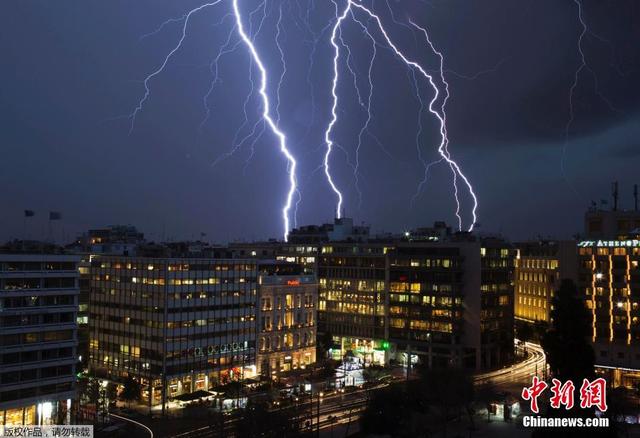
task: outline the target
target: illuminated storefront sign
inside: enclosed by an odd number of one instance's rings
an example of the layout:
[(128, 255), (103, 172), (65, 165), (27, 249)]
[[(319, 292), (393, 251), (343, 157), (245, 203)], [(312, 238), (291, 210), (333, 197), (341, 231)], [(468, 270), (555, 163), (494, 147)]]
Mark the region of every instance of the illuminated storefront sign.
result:
[(287, 283), (288, 286), (298, 286), (300, 285), (300, 281), (298, 280), (288, 280)]
[(204, 347), (192, 347), (188, 349), (183, 350), (183, 356), (195, 356), (193, 357), (211, 356), (217, 354), (222, 354), (234, 352), (247, 350), (249, 348), (248, 341), (246, 341), (239, 343), (237, 342), (219, 345), (212, 345)]
[(630, 239), (628, 240), (592, 240), (582, 241), (578, 243), (578, 247), (604, 247), (608, 248), (623, 247), (640, 247), (640, 239)]

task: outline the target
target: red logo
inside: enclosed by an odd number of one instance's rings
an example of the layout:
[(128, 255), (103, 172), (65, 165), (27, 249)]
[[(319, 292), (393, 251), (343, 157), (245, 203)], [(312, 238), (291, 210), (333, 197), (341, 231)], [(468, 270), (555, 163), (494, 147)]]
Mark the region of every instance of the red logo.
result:
[(551, 388), (553, 395), (550, 399), (550, 404), (552, 408), (558, 409), (563, 406), (568, 410), (572, 409), (574, 405), (574, 395), (575, 387), (572, 381), (566, 381), (563, 386), (560, 380), (554, 378), (552, 381), (553, 384)]
[(523, 388), (522, 393), (522, 399), (530, 401), (530, 405), (531, 411), (535, 413), (539, 413), (538, 402), (538, 397), (545, 391), (548, 386), (546, 382), (539, 380), (537, 376), (534, 376), (532, 382), (532, 386), (527, 388)]
[(606, 382), (602, 377), (590, 382), (586, 379), (583, 380), (583, 383), (580, 389), (580, 407), (583, 408), (596, 407), (603, 412), (607, 410), (606, 397)]
[[(580, 407), (584, 409), (595, 407), (604, 413), (607, 409), (606, 398), (606, 382), (604, 378), (598, 378), (590, 382), (588, 379), (584, 379), (580, 389)], [(549, 400), (551, 408), (558, 409), (563, 406), (568, 410), (573, 408), (574, 404), (575, 384), (570, 380), (563, 383), (559, 380), (554, 378), (552, 382), (551, 390), (552, 394)], [(531, 387), (524, 387), (521, 395), (524, 400), (530, 401), (530, 408), (533, 413), (539, 413), (538, 399), (549, 386), (546, 382), (539, 380), (537, 376), (533, 376)]]

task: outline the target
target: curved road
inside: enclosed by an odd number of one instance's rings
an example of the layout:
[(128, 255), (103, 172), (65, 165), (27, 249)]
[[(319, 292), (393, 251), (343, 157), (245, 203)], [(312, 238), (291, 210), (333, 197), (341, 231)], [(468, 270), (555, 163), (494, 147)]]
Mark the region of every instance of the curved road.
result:
[[(502, 369), (475, 375), (473, 380), (478, 384), (490, 382), (503, 391), (512, 391), (519, 394), (522, 387), (531, 383), (531, 379), (534, 375), (543, 376), (546, 363), (546, 357), (540, 345), (527, 342), (525, 346), (527, 353), (526, 359), (511, 366)], [(324, 430), (333, 426), (356, 422), (360, 414), (366, 405), (367, 390), (360, 389), (350, 393), (334, 394), (324, 397), (320, 405), (320, 428)], [(209, 427), (203, 427), (172, 436), (176, 438), (193, 438), (211, 436), (211, 431)], [(318, 419), (317, 406), (315, 400), (310, 411), (310, 418), (314, 426)], [(387, 383), (379, 387), (389, 386)], [(303, 404), (308, 405), (309, 401)]]
[(118, 415), (113, 413), (109, 413), (108, 415), (117, 419), (125, 421), (133, 424), (145, 430), (149, 433), (150, 438), (154, 438), (154, 435), (151, 429), (145, 425), (139, 422), (129, 418)]
[(546, 364), (546, 356), (541, 346), (537, 344), (526, 342), (525, 346), (528, 356), (525, 360), (508, 367), (501, 369), (476, 375), (474, 378), (477, 383), (483, 383), (488, 381), (497, 386), (510, 388), (519, 385), (530, 384), (533, 376), (537, 375), (542, 378)]

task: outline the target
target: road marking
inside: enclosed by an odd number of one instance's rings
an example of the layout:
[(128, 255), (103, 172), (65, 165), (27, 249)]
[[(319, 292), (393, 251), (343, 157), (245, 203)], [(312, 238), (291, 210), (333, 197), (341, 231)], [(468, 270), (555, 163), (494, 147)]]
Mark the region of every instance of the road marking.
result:
[(109, 415), (116, 418), (130, 422), (141, 427), (145, 429), (149, 432), (151, 438), (155, 437), (152, 431), (152, 430), (145, 425), (141, 423), (131, 419), (118, 415), (111, 413), (107, 414)]

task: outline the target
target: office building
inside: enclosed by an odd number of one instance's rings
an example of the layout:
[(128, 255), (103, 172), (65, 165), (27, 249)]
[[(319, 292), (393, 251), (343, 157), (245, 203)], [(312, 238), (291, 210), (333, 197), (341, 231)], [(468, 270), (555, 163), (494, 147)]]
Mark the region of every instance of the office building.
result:
[(515, 318), (528, 323), (542, 323), (547, 324), (551, 321), (550, 314), (554, 294), (563, 279), (577, 280), (577, 250), (575, 241), (546, 241), (540, 240), (516, 244), (517, 252), (515, 271), (514, 305), (515, 309)]
[[(591, 208), (585, 214), (585, 222), (584, 235), (585, 239), (608, 239), (615, 238), (622, 235), (637, 234), (640, 230), (640, 213), (638, 203), (638, 186), (634, 184), (633, 191), (633, 209), (620, 209), (618, 182), (612, 183), (612, 202), (611, 209), (597, 208), (597, 204), (593, 203)], [(601, 205), (606, 205), (608, 201), (602, 200)]]
[[(77, 352), (78, 272), (78, 257), (59, 253), (7, 253), (0, 251), (0, 337), (0, 423), (4, 425), (69, 424), (72, 400), (76, 397), (75, 391)], [(40, 251), (50, 251), (43, 246), (39, 246)]]
[(95, 376), (122, 383), (129, 375), (139, 381), (143, 388), (143, 400), (151, 406), (160, 405), (164, 408), (168, 399), (186, 393), (214, 388), (219, 385), (256, 375), (256, 308), (259, 270), (256, 261), (236, 259), (162, 258), (108, 256), (95, 256), (91, 262), (91, 291), (89, 311), (90, 339), (90, 369)]
[[(347, 355), (365, 363), (386, 364), (392, 361), (404, 363), (422, 361), (433, 366), (457, 365), (477, 369), (491, 368), (509, 362), (513, 353), (513, 262), (516, 251), (503, 239), (481, 238), (465, 233), (454, 234), (440, 221), (433, 226), (398, 235), (370, 236), (366, 229), (355, 238), (351, 235), (342, 241), (336, 235), (313, 238), (307, 245), (302, 237), (294, 243), (300, 247), (317, 245), (317, 273), (319, 288), (318, 331), (334, 338), (333, 358), (342, 359)], [(304, 227), (305, 233), (291, 232), (295, 235), (308, 236), (310, 227)], [(335, 226), (340, 227), (345, 219), (336, 220)], [(293, 242), (281, 245), (292, 246)]]
[(634, 387), (636, 383), (640, 383), (640, 241), (638, 236), (628, 236), (610, 240), (586, 240), (578, 243), (579, 261), (579, 289), (585, 298), (587, 307), (591, 317), (592, 339), (597, 367), (608, 379), (615, 386), (623, 385), (629, 387)]
[(265, 377), (276, 378), (292, 370), (303, 369), (316, 362), (316, 328), (318, 291), (315, 276), (302, 274), (300, 266), (295, 264), (271, 263), (262, 262), (260, 266), (257, 316), (258, 342), (257, 373)]

